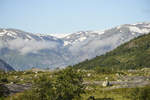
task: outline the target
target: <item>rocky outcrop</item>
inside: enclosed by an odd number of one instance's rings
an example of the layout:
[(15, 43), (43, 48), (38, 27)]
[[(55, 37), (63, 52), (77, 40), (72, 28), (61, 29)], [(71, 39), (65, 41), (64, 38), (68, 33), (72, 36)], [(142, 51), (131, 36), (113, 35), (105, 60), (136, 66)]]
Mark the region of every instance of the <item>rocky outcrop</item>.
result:
[(102, 85), (104, 87), (110, 86), (110, 82), (108, 81), (104, 81)]
[(23, 84), (25, 85), (19, 84), (0, 84), (0, 97), (4, 96), (5, 97), (12, 95), (16, 93), (22, 92), (31, 88), (31, 84)]
[(9, 95), (11, 95), (17, 93), (22, 92), (31, 88), (31, 84), (6, 84), (8, 85), (4, 85), (9, 89), (10, 93)]

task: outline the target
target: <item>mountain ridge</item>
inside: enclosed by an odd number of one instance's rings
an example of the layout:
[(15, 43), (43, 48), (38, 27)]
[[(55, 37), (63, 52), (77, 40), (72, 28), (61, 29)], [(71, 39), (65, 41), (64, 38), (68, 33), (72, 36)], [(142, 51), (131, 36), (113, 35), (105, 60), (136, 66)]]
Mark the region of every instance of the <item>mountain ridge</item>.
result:
[(39, 34), (35, 34), (15, 29), (0, 29), (0, 58), (6, 61), (13, 66), (14, 66), (15, 69), (20, 70), (28, 69), (33, 67), (42, 68), (54, 68), (61, 67), (61, 68), (69, 65), (73, 65), (85, 60), (86, 59), (90, 59), (103, 54), (109, 51), (114, 49), (118, 46), (134, 38), (144, 34), (147, 34), (147, 32), (150, 32), (150, 23), (138, 23), (134, 24), (126, 24), (115, 27), (102, 31), (81, 31), (70, 34), (62, 38), (58, 38), (50, 35)]
[(76, 68), (87, 69), (107, 68), (122, 69), (130, 69), (143, 68), (150, 67), (149, 65), (150, 65), (149, 61), (150, 59), (150, 33), (148, 34), (147, 34), (137, 37), (133, 39), (128, 42), (121, 45), (115, 49), (103, 55), (99, 56), (96, 57), (90, 60), (87, 60), (73, 66)]

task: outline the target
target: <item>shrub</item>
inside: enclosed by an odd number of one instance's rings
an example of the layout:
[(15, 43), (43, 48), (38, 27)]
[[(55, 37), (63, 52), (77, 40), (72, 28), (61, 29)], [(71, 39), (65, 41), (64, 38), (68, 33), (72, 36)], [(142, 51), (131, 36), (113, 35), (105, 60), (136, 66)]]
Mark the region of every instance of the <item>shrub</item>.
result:
[(60, 71), (54, 74), (57, 76), (52, 80), (50, 77), (50, 76), (45, 75), (41, 76), (37, 79), (34, 82), (34, 86), (32, 90), (24, 92), (25, 93), (14, 100), (72, 100), (78, 98), (78, 100), (80, 99), (80, 94), (84, 93), (84, 86), (82, 82), (83, 82), (82, 75), (79, 73), (74, 69), (70, 68), (66, 68), (66, 69)]
[(36, 86), (34, 90), (34, 92), (37, 96), (39, 100), (55, 100), (54, 97), (55, 97), (55, 93), (54, 84), (53, 84), (51, 79), (47, 76), (44, 75), (40, 77), (36, 80), (35, 81), (35, 86)]
[(3, 84), (0, 84), (0, 98), (3, 97), (8, 96), (10, 92), (8, 88)]
[(78, 98), (78, 100), (80, 99), (80, 94), (84, 93), (84, 88), (82, 76), (79, 72), (76, 71), (78, 70), (73, 69), (70, 67), (67, 68), (59, 72), (59, 74), (56, 80), (56, 92), (57, 100), (71, 100), (75, 98)]
[(8, 83), (7, 75), (8, 74), (2, 71), (0, 71), (0, 83)]

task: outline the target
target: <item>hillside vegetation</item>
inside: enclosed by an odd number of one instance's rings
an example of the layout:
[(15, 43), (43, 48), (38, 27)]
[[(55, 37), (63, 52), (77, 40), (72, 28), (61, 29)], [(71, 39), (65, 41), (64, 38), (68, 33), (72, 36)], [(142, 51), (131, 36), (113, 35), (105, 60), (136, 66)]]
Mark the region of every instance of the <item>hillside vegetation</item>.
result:
[[(127, 70), (125, 71), (115, 72), (103, 73), (92, 70), (76, 70), (70, 67), (71, 68), (66, 68), (61, 70), (47, 71), (48, 70), (38, 71), (30, 70), (26, 71), (8, 72), (0, 72), (0, 100), (150, 100), (150, 77), (149, 79), (150, 73), (150, 68), (145, 69), (141, 70), (137, 70), (129, 72)], [(106, 78), (106, 76), (111, 85), (107, 86), (102, 86), (103, 82), (105, 82)], [(94, 97), (96, 99), (91, 99)]]
[(149, 34), (140, 36), (120, 46), (115, 49), (114, 50), (107, 53), (101, 56), (98, 56), (93, 59), (89, 60), (87, 60), (78, 64), (74, 65), (75, 68), (91, 69), (104, 68), (109, 68), (114, 69), (112, 68), (123, 69), (132, 69), (139, 68), (150, 67), (149, 65), (150, 65), (150, 33)]

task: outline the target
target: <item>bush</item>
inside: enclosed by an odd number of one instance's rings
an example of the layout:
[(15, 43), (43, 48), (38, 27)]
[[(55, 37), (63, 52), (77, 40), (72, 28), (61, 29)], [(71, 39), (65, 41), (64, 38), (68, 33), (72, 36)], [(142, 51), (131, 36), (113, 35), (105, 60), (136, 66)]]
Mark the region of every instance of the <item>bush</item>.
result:
[(78, 100), (80, 99), (80, 94), (84, 93), (84, 88), (82, 76), (81, 74), (76, 71), (78, 70), (73, 69), (70, 67), (71, 68), (67, 68), (59, 72), (59, 74), (56, 80), (56, 88), (57, 100), (71, 100), (75, 98), (78, 98)]
[(2, 71), (0, 71), (0, 83), (8, 83), (7, 75), (8, 74)]
[(2, 78), (0, 81), (6, 83), (8, 83), (8, 79), (6, 78)]
[(37, 96), (39, 100), (55, 100), (53, 98), (55, 97), (55, 93), (54, 84), (53, 84), (51, 79), (47, 76), (44, 75), (40, 77), (36, 80), (35, 79), (35, 84), (36, 88), (35, 88), (34, 92)]
[(98, 67), (100, 66), (96, 67), (94, 70), (96, 71), (96, 73), (109, 74), (113, 74), (117, 72), (116, 68), (115, 71), (113, 68), (105, 67)]
[(3, 97), (8, 96), (10, 92), (8, 88), (3, 84), (0, 84), (0, 98)]
[(79, 100), (82, 93), (84, 93), (84, 86), (82, 82), (83, 82), (82, 75), (75, 70), (71, 68), (67, 68), (65, 69), (60, 71), (54, 74), (57, 76), (52, 80), (50, 77), (51, 76), (44, 75), (40, 77), (34, 81), (34, 86), (32, 90), (24, 92), (24, 94), (20, 96), (16, 99), (14, 100), (72, 100), (76, 98)]

